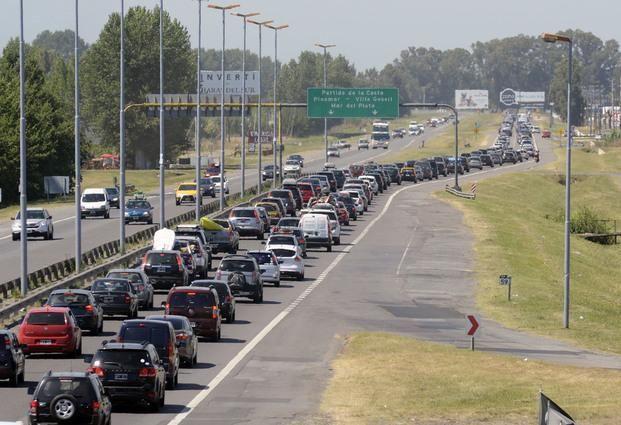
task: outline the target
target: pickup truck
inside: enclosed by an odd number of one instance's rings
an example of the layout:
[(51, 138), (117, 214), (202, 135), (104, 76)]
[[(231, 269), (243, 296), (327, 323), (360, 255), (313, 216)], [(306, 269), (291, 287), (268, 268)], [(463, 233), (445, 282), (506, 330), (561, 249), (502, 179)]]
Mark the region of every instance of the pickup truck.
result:
[(200, 223), (206, 238), (208, 246), (210, 247), (213, 254), (220, 252), (225, 252), (231, 254), (236, 254), (239, 247), (239, 234), (232, 223), (227, 219), (211, 219), (207, 217), (202, 217)]

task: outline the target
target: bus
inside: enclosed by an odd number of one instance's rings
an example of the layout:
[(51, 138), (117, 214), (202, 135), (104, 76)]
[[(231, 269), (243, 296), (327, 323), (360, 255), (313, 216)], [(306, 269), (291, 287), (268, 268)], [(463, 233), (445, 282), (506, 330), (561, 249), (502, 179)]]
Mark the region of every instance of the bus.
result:
[(372, 129), (371, 142), (371, 146), (374, 150), (378, 148), (388, 149), (389, 145), (390, 137), (389, 123), (377, 121), (373, 123)]

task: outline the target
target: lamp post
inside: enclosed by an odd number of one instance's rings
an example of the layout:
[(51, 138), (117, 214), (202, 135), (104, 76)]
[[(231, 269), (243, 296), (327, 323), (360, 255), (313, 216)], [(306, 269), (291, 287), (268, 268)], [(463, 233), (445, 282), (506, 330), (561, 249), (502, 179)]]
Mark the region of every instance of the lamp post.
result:
[(120, 218), (119, 222), (120, 232), (120, 252), (125, 253), (125, 192), (126, 187), (125, 180), (125, 168), (126, 164), (125, 151), (125, 113), (124, 72), (125, 68), (124, 57), (124, 0), (121, 0), (120, 27), (120, 94), (119, 117), (119, 132), (120, 138), (119, 161), (120, 181), (119, 196)]
[(225, 203), (224, 171), (225, 159), (224, 150), (225, 136), (224, 121), (225, 123), (224, 110), (225, 82), (225, 23), (226, 11), (241, 6), (238, 4), (232, 4), (224, 6), (214, 5), (211, 4), (207, 7), (219, 10), (222, 12), (222, 43), (221, 66), (221, 95), (220, 134), (220, 186), (219, 209), (223, 211)]
[[(277, 172), (276, 174), (277, 166), (277, 132), (277, 75), (278, 71), (277, 52), (278, 31), (290, 27), (287, 24), (276, 26), (266, 24), (267, 27), (274, 30), (274, 58), (273, 93), (273, 150), (274, 172), (273, 187), (276, 188), (277, 184)], [(282, 165), (279, 168), (279, 175), (282, 180), (282, 173), (283, 175)], [(280, 156), (282, 160), (282, 151)]]
[(245, 69), (246, 47), (247, 18), (259, 15), (261, 13), (255, 12), (249, 13), (232, 13), (232, 15), (240, 17), (243, 19), (243, 39), (242, 62), (242, 96), (241, 103), (242, 107), (241, 116), (241, 133), (242, 141), (241, 164), (241, 185), (240, 194), (243, 199), (245, 195), (245, 172), (246, 150), (245, 108), (246, 100), (246, 67)]
[(262, 183), (262, 147), (261, 143), (262, 129), (262, 87), (261, 89), (262, 75), (261, 71), (262, 69), (261, 63), (262, 55), (262, 27), (273, 22), (273, 20), (256, 21), (248, 19), (247, 21), (258, 26), (259, 31), (258, 68), (259, 75), (258, 94), (258, 105), (257, 109), (258, 121), (258, 135), (257, 139), (258, 159), (258, 177), (257, 194), (261, 193)]
[(80, 202), (81, 190), (81, 172), (80, 168), (81, 164), (80, 145), (80, 102), (79, 79), (79, 0), (75, 0), (75, 20), (74, 43), (74, 137), (74, 151), (75, 173), (75, 187), (74, 191), (75, 215), (75, 269), (76, 273), (80, 273), (81, 267), (81, 206)]
[(545, 33), (541, 35), (542, 40), (549, 43), (564, 42), (568, 44), (568, 70), (567, 93), (567, 126), (566, 131), (567, 135), (566, 152), (566, 171), (565, 194), (565, 206), (564, 253), (564, 299), (563, 322), (564, 328), (569, 328), (570, 290), (570, 222), (571, 216), (570, 204), (571, 164), (572, 129), (571, 116), (571, 91), (573, 67), (573, 43), (570, 37), (557, 34)]
[(20, 179), (19, 183), (20, 203), (20, 237), (21, 265), (20, 288), (22, 297), (26, 296), (28, 289), (27, 245), (27, 171), (26, 132), (25, 103), (25, 69), (24, 58), (25, 58), (24, 45), (23, 0), (20, 0), (19, 6), (20, 10), (20, 27), (19, 50), (19, 70), (20, 86), (19, 90), (20, 108)]
[(160, 228), (165, 228), (165, 169), (164, 158), (165, 154), (164, 129), (164, 86), (163, 47), (163, 0), (160, 0), (159, 19), (159, 77), (160, 89), (159, 93), (160, 97), (159, 116), (160, 123), (159, 128), (159, 170), (160, 176), (159, 180), (160, 212), (159, 216), (160, 224)]
[[(327, 87), (327, 49), (336, 46), (335, 44), (325, 44), (317, 43), (314, 45), (323, 49), (323, 84), (324, 88)], [(327, 124), (327, 118), (324, 118), (324, 131), (325, 153), (325, 162), (328, 163), (328, 147)]]
[(201, 177), (201, 109), (200, 105), (201, 95), (201, 43), (202, 39), (201, 35), (202, 19), (202, 0), (198, 0), (198, 37), (197, 60), (196, 79), (197, 77), (196, 94), (196, 107), (195, 130), (195, 152), (196, 156), (195, 173), (196, 188), (195, 211), (195, 218), (197, 222), (200, 218), (202, 200)]

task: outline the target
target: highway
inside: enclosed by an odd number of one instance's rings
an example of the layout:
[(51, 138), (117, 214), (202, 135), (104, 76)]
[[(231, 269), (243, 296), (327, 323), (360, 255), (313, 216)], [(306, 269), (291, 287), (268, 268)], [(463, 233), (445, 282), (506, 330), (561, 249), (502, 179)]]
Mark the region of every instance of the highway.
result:
[[(199, 364), (195, 369), (181, 369), (178, 389), (166, 392), (166, 405), (160, 413), (154, 414), (139, 410), (115, 410), (113, 422), (123, 424), (176, 424), (180, 423), (237, 424), (316, 423), (315, 412), (330, 372), (329, 364), (340, 348), (347, 333), (358, 330), (380, 330), (411, 334), (417, 332), (429, 335), (434, 328), (442, 332), (432, 332), (449, 343), (466, 344), (463, 334), (463, 324), (454, 319), (462, 308), (469, 308), (466, 295), (471, 286), (452, 291), (447, 286), (469, 272), (471, 258), (460, 259), (457, 234), (464, 232), (462, 222), (444, 214), (448, 207), (429, 195), (453, 180), (449, 178), (400, 186), (392, 185), (388, 191), (376, 198), (368, 213), (343, 229), (343, 243), (330, 252), (311, 250), (306, 261), (306, 279), (302, 282), (284, 281), (280, 288), (266, 287), (264, 304), (238, 301), (237, 323), (223, 325), (221, 343), (200, 343)], [(26, 387), (35, 385), (47, 370), (84, 370), (88, 365), (82, 360), (47, 356), (28, 358), (26, 384), (16, 390), (0, 383), (1, 420), (24, 420), (29, 398)], [(533, 160), (475, 172), (460, 177), (467, 182), (509, 172), (523, 171), (536, 166)], [(94, 352), (104, 339), (111, 339), (119, 327), (121, 319), (105, 321), (105, 334), (96, 337), (84, 336), (84, 354)], [(340, 160), (352, 162), (384, 152), (354, 153)], [(243, 239), (241, 249), (261, 249), (260, 243), (253, 239)], [(427, 266), (419, 271), (412, 268), (412, 264)], [(164, 298), (160, 293), (154, 304), (159, 305)], [(155, 314), (156, 310), (140, 312), (144, 315)], [(455, 305), (447, 304), (447, 299), (455, 300)], [(543, 152), (551, 158), (552, 152)]]
[[(66, 259), (73, 258), (75, 250), (74, 213), (74, 206), (64, 206), (50, 209), (50, 214), (54, 217), (55, 239), (48, 241), (37, 238), (28, 240), (28, 270), (31, 272)], [(82, 220), (82, 248), (84, 252), (102, 244), (118, 239), (119, 229), (119, 210), (111, 209), (111, 219), (94, 218)], [(452, 126), (446, 125), (442, 127), (428, 129), (427, 134), (414, 138), (393, 139), (390, 150), (357, 150), (354, 146), (351, 151), (345, 150), (341, 151), (341, 158), (331, 158), (331, 162), (342, 168), (354, 163), (380, 157), (386, 153), (401, 149), (413, 141), (431, 137), (441, 131), (452, 131)], [(19, 277), (20, 252), (18, 241), (12, 241), (10, 231), (10, 222), (0, 223), (0, 283)], [(193, 209), (195, 205), (187, 204), (176, 207), (174, 197), (174, 188), (167, 188), (165, 206), (166, 216), (171, 217)], [(240, 192), (240, 175), (237, 173), (228, 173), (231, 193)], [(304, 171), (320, 170), (325, 162), (322, 158), (305, 162)], [(125, 227), (127, 236), (146, 228), (147, 224), (132, 224)], [(247, 170), (246, 181), (249, 188), (257, 182), (257, 170)], [(159, 196), (152, 196), (148, 199), (154, 207), (154, 219), (159, 218)], [(211, 202), (213, 198), (206, 198), (204, 202)]]

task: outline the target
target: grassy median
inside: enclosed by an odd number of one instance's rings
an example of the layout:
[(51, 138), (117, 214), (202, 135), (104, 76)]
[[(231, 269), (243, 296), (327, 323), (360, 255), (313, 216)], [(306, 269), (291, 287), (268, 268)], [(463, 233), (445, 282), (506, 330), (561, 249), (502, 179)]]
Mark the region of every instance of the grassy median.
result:
[(406, 337), (382, 333), (360, 333), (350, 337), (343, 351), (333, 363), (334, 376), (324, 396), (321, 410), (332, 417), (336, 425), (378, 424), (498, 424), (536, 423), (539, 391), (542, 390), (570, 413), (578, 423), (608, 424), (617, 419), (621, 409), (618, 400), (621, 372), (598, 369), (585, 369), (555, 365), (505, 356), (457, 349), (451, 346), (419, 341)]

